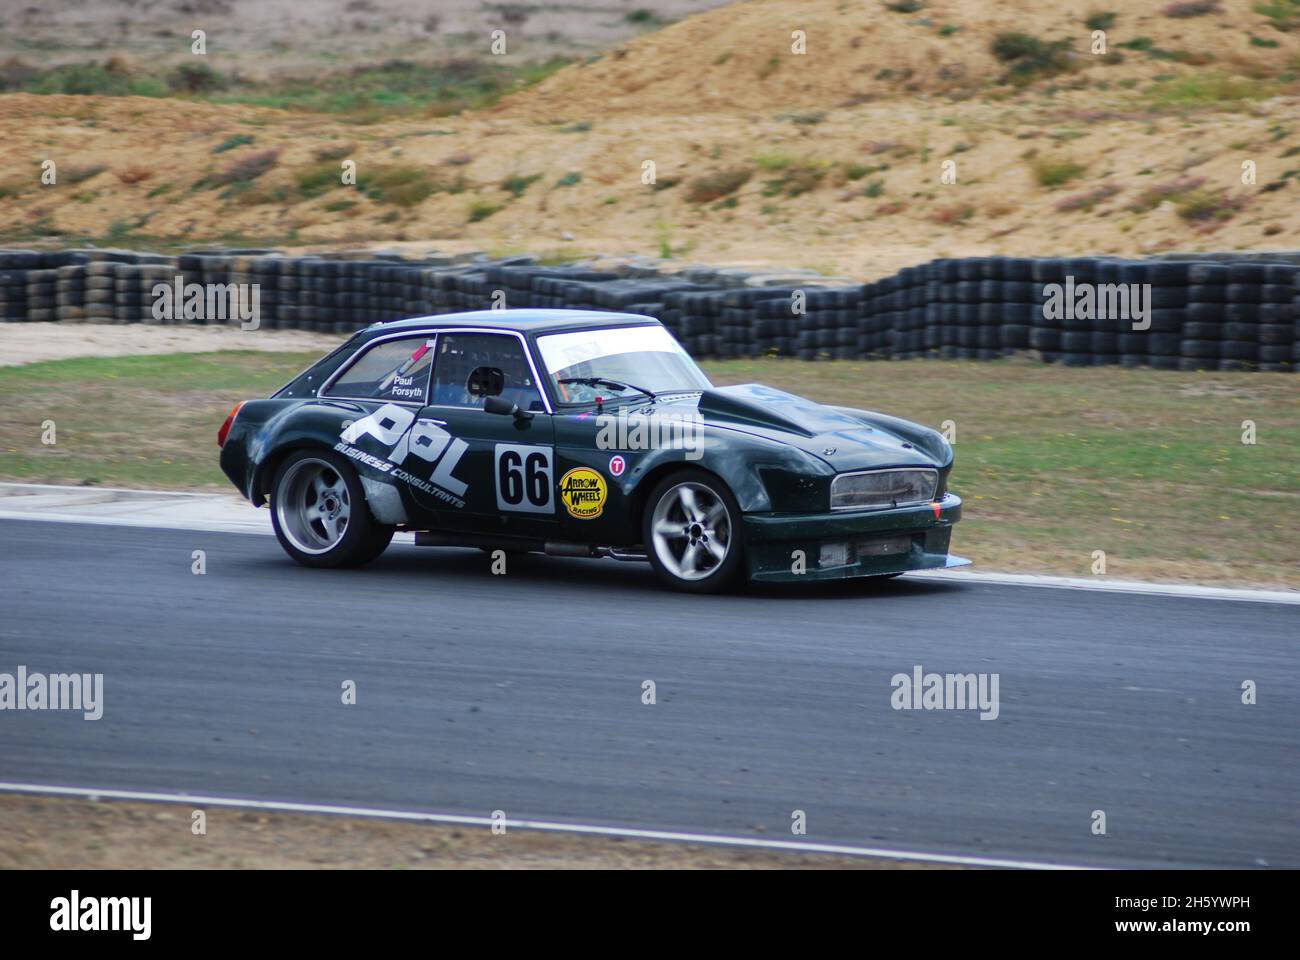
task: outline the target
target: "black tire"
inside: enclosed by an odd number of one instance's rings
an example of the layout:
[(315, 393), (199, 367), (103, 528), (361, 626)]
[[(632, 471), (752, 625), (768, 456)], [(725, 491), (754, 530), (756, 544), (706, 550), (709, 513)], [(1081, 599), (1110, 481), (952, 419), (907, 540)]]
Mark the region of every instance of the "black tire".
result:
[[(677, 591), (702, 594), (719, 592), (737, 584), (744, 572), (742, 513), (732, 493), (718, 477), (700, 469), (686, 468), (668, 474), (655, 485), (646, 501), (642, 521), (643, 542), (651, 565), (661, 582)], [(701, 575), (693, 578), (683, 575), (687, 549), (710, 564)], [(723, 556), (717, 559), (708, 543), (718, 544), (721, 526), (716, 519), (716, 505), (723, 507), (726, 515), (726, 539)], [(688, 487), (700, 510), (689, 524), (681, 508), (680, 490)], [(654, 528), (657, 514), (661, 521), (674, 525), (681, 521), (683, 533), (657, 538)], [(703, 522), (709, 513), (715, 514), (711, 527)], [(674, 556), (678, 543), (684, 553), (680, 559)], [(690, 564), (694, 569), (699, 560), (692, 560)], [(711, 541), (707, 533), (711, 530), (714, 534)], [(703, 542), (695, 538), (703, 534)]]
[(1060, 348), (1060, 331), (1052, 329), (1035, 328), (1030, 330), (1029, 337), (1029, 343), (1032, 348), (1040, 350), (1055, 350)]
[(1182, 342), (1180, 352), (1184, 358), (1211, 358), (1215, 359), (1219, 358), (1220, 341), (1200, 339), (1187, 339)]
[(1226, 284), (1230, 278), (1230, 271), (1227, 265), (1215, 263), (1201, 263), (1191, 263), (1188, 269), (1188, 279), (1190, 285)]
[[(373, 561), (386, 549), (394, 534), (394, 526), (378, 524), (370, 513), (360, 481), (350, 463), (334, 451), (311, 449), (292, 452), (278, 467), (271, 487), (270, 510), (275, 534), (285, 552), (298, 563), (315, 568), (357, 567)], [(331, 492), (324, 499), (310, 479), (315, 474)], [(343, 530), (338, 534), (337, 519), (344, 516)], [(317, 506), (324, 517), (314, 516)]]

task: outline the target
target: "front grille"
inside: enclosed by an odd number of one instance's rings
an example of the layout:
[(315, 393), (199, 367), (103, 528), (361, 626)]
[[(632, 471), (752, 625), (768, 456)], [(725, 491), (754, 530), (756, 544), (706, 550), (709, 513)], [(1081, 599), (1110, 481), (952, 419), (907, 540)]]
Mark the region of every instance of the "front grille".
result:
[(890, 469), (842, 474), (834, 478), (831, 485), (830, 506), (832, 510), (869, 509), (884, 509), (928, 502), (933, 499), (938, 479), (937, 471), (930, 468), (894, 468)]

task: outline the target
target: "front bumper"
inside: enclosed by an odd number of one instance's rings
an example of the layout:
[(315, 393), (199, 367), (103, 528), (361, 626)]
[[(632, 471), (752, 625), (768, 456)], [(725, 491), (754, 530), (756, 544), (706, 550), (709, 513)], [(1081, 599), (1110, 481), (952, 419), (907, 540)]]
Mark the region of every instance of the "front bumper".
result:
[(915, 506), (873, 511), (836, 511), (817, 514), (746, 514), (744, 520), (747, 567), (751, 579), (759, 581), (804, 581), (876, 576), (911, 571), (967, 565), (970, 561), (948, 554), (952, 527), (961, 517), (961, 499), (950, 492), (942, 500)]

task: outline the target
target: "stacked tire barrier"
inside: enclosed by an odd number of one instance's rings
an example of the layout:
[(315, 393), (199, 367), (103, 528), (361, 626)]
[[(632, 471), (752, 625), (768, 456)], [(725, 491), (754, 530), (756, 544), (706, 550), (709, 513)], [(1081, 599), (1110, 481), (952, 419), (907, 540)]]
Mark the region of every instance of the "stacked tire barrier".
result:
[[(371, 324), (405, 317), (504, 307), (582, 308), (646, 314), (660, 318), (693, 355), (704, 358), (791, 356), (806, 360), (931, 358), (989, 360), (1020, 353), (1067, 366), (1114, 365), (1163, 369), (1288, 371), (1300, 368), (1300, 252), (1175, 254), (1145, 259), (977, 257), (933, 260), (866, 284), (828, 284), (818, 276), (763, 275), (725, 268), (692, 267), (667, 275), (647, 261), (606, 268), (581, 264), (545, 265), (526, 257), (490, 259), (479, 254), (409, 260), (382, 254), (289, 257), (272, 250), (201, 250), (172, 255), (90, 249), (50, 252), (0, 250), (0, 322), (239, 323), (241, 318), (198, 311), (156, 315), (157, 285), (257, 288), (259, 327), (347, 333)], [(1094, 293), (1092, 306), (1075, 296), (1087, 289)]]

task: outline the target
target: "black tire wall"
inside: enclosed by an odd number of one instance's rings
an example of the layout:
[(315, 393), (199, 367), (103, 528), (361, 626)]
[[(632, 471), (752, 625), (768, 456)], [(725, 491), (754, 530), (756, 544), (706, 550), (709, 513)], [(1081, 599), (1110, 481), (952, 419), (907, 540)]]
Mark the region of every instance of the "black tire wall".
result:
[[(1018, 353), (1069, 366), (1114, 365), (1165, 369), (1292, 371), (1300, 367), (1300, 252), (1180, 254), (1140, 260), (1102, 257), (1050, 258), (978, 257), (929, 261), (867, 284), (827, 285), (818, 278), (765, 277), (734, 270), (691, 267), (666, 275), (647, 264), (602, 271), (581, 265), (540, 265), (528, 258), (440, 257), (416, 261), (386, 255), (285, 257), (271, 250), (192, 251), (174, 257), (130, 251), (88, 249), (47, 252), (0, 249), (0, 322), (239, 323), (235, 318), (154, 319), (155, 284), (258, 284), (261, 328), (347, 333), (370, 324), (413, 316), (505, 307), (558, 307), (625, 311), (658, 317), (696, 358), (787, 356), (805, 360), (934, 358), (988, 360)], [(1044, 306), (1049, 285), (1068, 282), (1078, 285), (1140, 284), (1150, 295), (1148, 326), (1136, 330), (1132, 320), (1050, 315)]]

